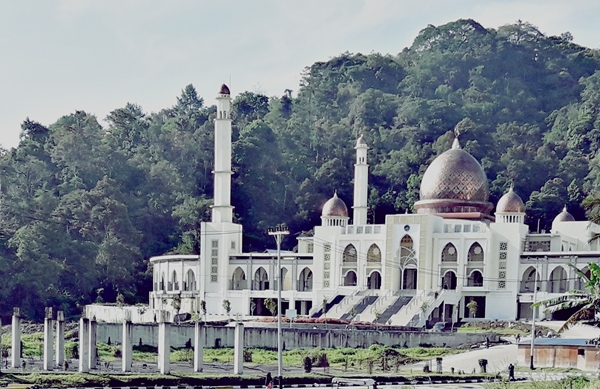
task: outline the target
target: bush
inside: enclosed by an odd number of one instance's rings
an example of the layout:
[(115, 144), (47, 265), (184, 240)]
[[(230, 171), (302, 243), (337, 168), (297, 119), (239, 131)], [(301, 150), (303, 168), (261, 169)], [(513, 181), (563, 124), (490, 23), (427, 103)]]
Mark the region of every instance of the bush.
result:
[(252, 361), (252, 351), (247, 349), (244, 349), (243, 352), (243, 361), (246, 362), (251, 363)]
[(312, 370), (312, 361), (310, 357), (308, 356), (307, 355), (304, 359), (304, 369), (305, 373), (310, 373)]

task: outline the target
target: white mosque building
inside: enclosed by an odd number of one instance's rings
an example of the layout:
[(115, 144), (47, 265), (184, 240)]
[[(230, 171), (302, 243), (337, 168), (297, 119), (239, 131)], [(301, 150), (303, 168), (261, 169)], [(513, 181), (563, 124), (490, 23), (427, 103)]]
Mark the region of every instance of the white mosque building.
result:
[(231, 203), (231, 100), (229, 88), (223, 84), (217, 98), (217, 116), (215, 123), (214, 202), (211, 221), (201, 224), (201, 252), (197, 255), (167, 255), (150, 258), (153, 269), (153, 290), (150, 294), (150, 308), (173, 310), (174, 301), (180, 302), (180, 312), (200, 312), (203, 305), (208, 314), (227, 315), (224, 300), (229, 301), (230, 315), (268, 316), (265, 299), (276, 300), (278, 284), (281, 280), (282, 311), (293, 310), (300, 316), (320, 317), (326, 304), (326, 317), (402, 325), (424, 326), (426, 322), (462, 320), (512, 320), (532, 317), (531, 305), (533, 301), (553, 297), (584, 286), (569, 263), (586, 272), (587, 263), (600, 261), (600, 250), (596, 238), (600, 233), (600, 226), (586, 221), (575, 221), (566, 208), (555, 218), (550, 232), (532, 233), (524, 222), (526, 210), (522, 200), (512, 188), (494, 205), (489, 202), (489, 186), (484, 170), (475, 158), (461, 148), (457, 138), (451, 148), (436, 158), (425, 172), (414, 214), (387, 215), (384, 224), (367, 224), (368, 144), (362, 135), (357, 139), (352, 216), (347, 206), (336, 194), (322, 207), (321, 225), (314, 227), (314, 235), (297, 237), (297, 252), (281, 252), (281, 277), (277, 276), (276, 253), (242, 253), (243, 228), (233, 221), (233, 207)]

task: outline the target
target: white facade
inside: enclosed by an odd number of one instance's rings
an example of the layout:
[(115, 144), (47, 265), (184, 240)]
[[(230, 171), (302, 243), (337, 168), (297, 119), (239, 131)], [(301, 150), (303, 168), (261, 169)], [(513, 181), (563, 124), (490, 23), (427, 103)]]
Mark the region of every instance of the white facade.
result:
[[(424, 325), (426, 321), (478, 320), (509, 320), (532, 317), (530, 308), (537, 274), (538, 300), (558, 295), (583, 286), (569, 262), (583, 271), (588, 263), (600, 261), (600, 251), (595, 237), (600, 233), (600, 226), (584, 221), (576, 221), (565, 211), (557, 217), (550, 233), (536, 234), (530, 232), (524, 223), (525, 209), (520, 198), (511, 190), (499, 201), (496, 218), (486, 213), (489, 208), (486, 194), (474, 205), (462, 198), (421, 198), (418, 214), (387, 215), (385, 224), (367, 224), (368, 164), (368, 145), (361, 135), (356, 144), (353, 217), (350, 221), (346, 204), (336, 195), (324, 205), (321, 226), (314, 226), (314, 235), (298, 237), (297, 252), (282, 252), (281, 269), (283, 311), (291, 307), (300, 315), (322, 315), (322, 304), (327, 300), (327, 317), (407, 325)], [(276, 299), (279, 280), (275, 253), (242, 253), (242, 226), (232, 222), (231, 189), (231, 129), (229, 88), (223, 86), (218, 96), (218, 114), (215, 124), (215, 188), (212, 221), (201, 224), (201, 255), (152, 257), (154, 288), (150, 295), (150, 308), (176, 310), (203, 315), (202, 304), (206, 307), (206, 314), (227, 314), (225, 300), (229, 302), (231, 315), (272, 315), (266, 308), (265, 299)], [(471, 158), (455, 141), (451, 157), (442, 155), (438, 158)], [(456, 185), (461, 185), (460, 177), (477, 177), (478, 171), (469, 176), (459, 171), (451, 171), (458, 177)], [(471, 169), (482, 169), (477, 162), (469, 161)]]

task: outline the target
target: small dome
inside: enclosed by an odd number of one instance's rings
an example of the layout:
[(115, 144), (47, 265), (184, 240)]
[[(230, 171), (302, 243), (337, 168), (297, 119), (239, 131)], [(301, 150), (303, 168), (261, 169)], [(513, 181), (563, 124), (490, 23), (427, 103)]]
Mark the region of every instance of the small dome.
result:
[(487, 177), (483, 169), (477, 160), (470, 154), (461, 148), (458, 139), (455, 139), (452, 148), (443, 153), (436, 158), (427, 169), (422, 180), (420, 190), (420, 200), (462, 200), (483, 202), (487, 202), (489, 197), (489, 189)]
[(575, 218), (567, 211), (567, 207), (565, 206), (560, 214), (557, 215), (553, 221), (553, 223), (558, 222), (568, 222), (575, 221)]
[(364, 137), (362, 133), (357, 140), (356, 145), (357, 148), (363, 146), (367, 146), (366, 139), (365, 141)]
[(226, 95), (230, 95), (230, 91), (226, 84), (222, 84), (219, 94)]
[(337, 190), (333, 197), (326, 202), (323, 207), (322, 213), (322, 217), (348, 217), (348, 209), (344, 201), (340, 199), (337, 195)]
[(508, 192), (501, 197), (497, 204), (496, 211), (498, 213), (525, 213), (525, 207), (523, 202), (521, 198), (514, 191), (512, 185)]

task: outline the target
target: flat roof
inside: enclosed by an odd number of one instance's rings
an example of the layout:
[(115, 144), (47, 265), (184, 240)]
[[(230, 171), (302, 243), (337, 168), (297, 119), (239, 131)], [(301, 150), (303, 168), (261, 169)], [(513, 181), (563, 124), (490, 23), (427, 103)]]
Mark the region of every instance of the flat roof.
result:
[[(583, 347), (583, 346), (596, 348), (596, 344), (588, 343), (591, 339), (567, 338), (536, 338), (533, 345), (540, 346), (572, 346)], [(531, 342), (529, 340), (518, 342), (518, 346), (530, 346)]]

